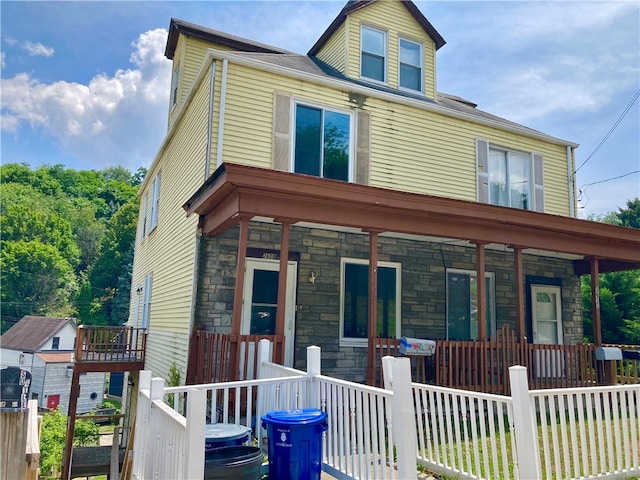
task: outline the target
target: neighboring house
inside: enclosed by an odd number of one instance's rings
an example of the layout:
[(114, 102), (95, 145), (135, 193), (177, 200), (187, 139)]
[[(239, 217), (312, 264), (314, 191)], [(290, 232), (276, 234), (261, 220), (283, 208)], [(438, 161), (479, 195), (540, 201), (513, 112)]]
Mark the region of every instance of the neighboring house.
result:
[(281, 359), (286, 365), (302, 365), (305, 347), (315, 343), (323, 348), (323, 373), (362, 382), (374, 356), (373, 338), (412, 337), (457, 340), (492, 338), (501, 326), (513, 328), (519, 341), (569, 345), (583, 342), (580, 274), (640, 267), (640, 241), (632, 230), (576, 219), (574, 144), (479, 110), (473, 102), (436, 90), (436, 53), (446, 42), (411, 1), (349, 1), (306, 55), (301, 55), (172, 18), (165, 54), (173, 63), (167, 133), (140, 189), (141, 205), (135, 249), (129, 325), (148, 329), (146, 367), (166, 377), (173, 363), (185, 375), (190, 335), (197, 329), (234, 334), (279, 335), (285, 339)]
[(72, 352), (75, 346), (76, 328), (75, 318), (64, 318), (33, 316), (25, 316), (0, 337), (0, 365), (2, 369), (11, 366), (17, 366), (29, 371), (33, 370), (36, 352)]
[[(33, 316), (25, 316), (0, 337), (0, 361), (2, 368), (15, 365), (32, 373), (31, 398), (38, 399), (38, 406), (44, 408), (59, 408), (66, 414), (68, 406), (72, 378), (73, 358), (76, 334), (76, 324), (74, 318), (57, 318)], [(89, 412), (102, 402), (105, 373), (87, 373), (80, 378), (81, 391), (78, 403), (78, 413)]]
[[(72, 352), (64, 353), (36, 353), (32, 375), (31, 398), (38, 398), (38, 407), (52, 409), (57, 407), (65, 416), (68, 411), (70, 390), (72, 381), (73, 365)], [(105, 373), (99, 372), (89, 372), (82, 375), (80, 379), (80, 393), (77, 406), (77, 413), (86, 413), (97, 408), (102, 403), (105, 383)]]

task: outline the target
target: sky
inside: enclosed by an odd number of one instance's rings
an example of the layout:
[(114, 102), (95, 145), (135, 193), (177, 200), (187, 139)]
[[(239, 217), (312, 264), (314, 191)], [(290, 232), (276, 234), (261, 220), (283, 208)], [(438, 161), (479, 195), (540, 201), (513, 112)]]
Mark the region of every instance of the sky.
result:
[[(30, 2), (0, 1), (1, 120), (1, 163), (27, 163), (32, 167), (61, 164), (68, 168), (98, 170), (119, 164), (134, 172), (140, 167), (149, 167), (166, 133), (172, 63), (164, 55), (168, 25), (173, 17), (303, 54), (307, 52), (346, 3), (342, 1), (170, 1), (110, 1)], [(437, 53), (437, 91), (460, 96), (478, 104), (478, 108), (579, 145), (576, 154), (579, 216), (601, 216), (626, 205), (627, 200), (640, 196), (640, 1), (466, 1), (414, 1), (447, 43)]]

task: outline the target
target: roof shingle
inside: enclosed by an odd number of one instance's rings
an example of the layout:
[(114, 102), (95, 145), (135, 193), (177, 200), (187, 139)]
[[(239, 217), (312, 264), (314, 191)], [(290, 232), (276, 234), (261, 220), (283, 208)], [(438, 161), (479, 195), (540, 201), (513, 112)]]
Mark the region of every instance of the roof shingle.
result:
[(68, 323), (72, 323), (74, 327), (76, 326), (75, 319), (71, 318), (44, 317), (38, 316), (25, 316), (0, 337), (0, 346), (7, 349), (20, 350), (31, 353), (35, 352), (50, 338)]

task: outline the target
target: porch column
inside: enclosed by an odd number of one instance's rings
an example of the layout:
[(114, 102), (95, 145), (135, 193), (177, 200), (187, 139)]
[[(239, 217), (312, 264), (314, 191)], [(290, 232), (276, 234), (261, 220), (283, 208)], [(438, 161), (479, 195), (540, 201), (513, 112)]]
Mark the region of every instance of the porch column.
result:
[(249, 219), (243, 216), (240, 221), (240, 226), (238, 246), (237, 259), (236, 277), (232, 318), (231, 336), (232, 336), (230, 348), (231, 367), (230, 376), (232, 381), (238, 379), (239, 369), (239, 352), (238, 337), (240, 334), (240, 330), (242, 315), (242, 308), (247, 246), (248, 242), (248, 229)]
[(378, 243), (378, 231), (369, 231), (369, 280), (368, 303), (368, 343), (367, 356), (366, 383), (371, 386), (375, 385), (376, 359), (376, 346), (375, 341), (377, 330), (377, 281)]
[(598, 259), (594, 257), (595, 258), (591, 258), (591, 281), (592, 313), (592, 323), (594, 335), (594, 342), (598, 347), (602, 345), (601, 321), (600, 310), (599, 283), (599, 263)]
[(487, 336), (486, 301), (485, 267), (485, 244), (481, 243), (476, 243), (477, 251), (477, 305), (478, 313), (477, 311), (478, 329), (478, 340), (486, 340)]
[(515, 275), (516, 289), (517, 325), (517, 337), (519, 343), (526, 343), (525, 307), (524, 275), (523, 264), (523, 257), (522, 248), (515, 246), (514, 251)]
[[(280, 257), (279, 270), (278, 285), (277, 308), (275, 334), (277, 336), (281, 336), (284, 341), (286, 303), (287, 281), (289, 243), (290, 221), (282, 220), (281, 235)], [(284, 347), (283, 343), (275, 343), (275, 363), (284, 364)]]

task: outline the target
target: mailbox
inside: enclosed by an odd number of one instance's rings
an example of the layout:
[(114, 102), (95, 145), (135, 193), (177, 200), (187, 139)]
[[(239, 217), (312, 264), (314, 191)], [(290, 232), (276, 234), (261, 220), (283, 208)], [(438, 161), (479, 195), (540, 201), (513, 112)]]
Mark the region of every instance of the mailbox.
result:
[(399, 351), (403, 355), (419, 355), (430, 356), (435, 353), (436, 343), (432, 340), (414, 338), (402, 337), (400, 341)]
[(621, 349), (617, 347), (599, 347), (595, 349), (596, 360), (600, 361), (601, 360), (605, 361), (612, 360), (622, 360), (623, 358)]

